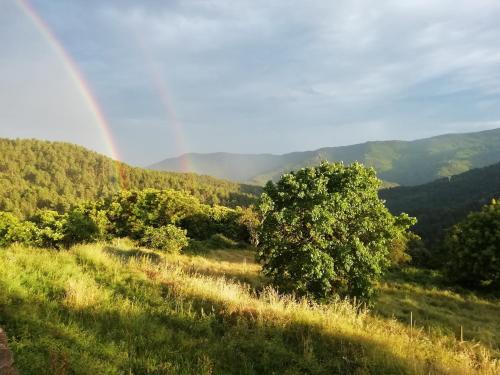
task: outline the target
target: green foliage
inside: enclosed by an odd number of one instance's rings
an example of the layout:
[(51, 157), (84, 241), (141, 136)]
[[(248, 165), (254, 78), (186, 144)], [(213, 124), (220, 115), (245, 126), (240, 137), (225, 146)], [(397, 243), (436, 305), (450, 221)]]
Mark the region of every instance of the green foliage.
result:
[(491, 204), (483, 207), (481, 211), (469, 214), (466, 219), (454, 226), (449, 233), (445, 241), (445, 248), (448, 261), (446, 265), (447, 274), (450, 279), (467, 287), (480, 288), (485, 288), (496, 290), (500, 289), (500, 202), (493, 200)]
[(421, 251), (420, 244), (421, 246), (422, 242), (419, 236), (410, 231), (406, 232), (403, 232), (392, 241), (389, 246), (389, 258), (392, 266), (402, 266), (407, 264), (413, 260), (413, 254), (417, 257), (422, 256), (417, 252)]
[(186, 234), (186, 230), (181, 229), (171, 224), (168, 224), (157, 228), (151, 227), (146, 228), (143, 235), (139, 241), (139, 243), (143, 246), (165, 251), (171, 253), (178, 253), (189, 244)]
[(409, 232), (409, 237), (407, 243), (407, 249), (406, 251), (410, 258), (411, 264), (422, 267), (431, 264), (432, 260), (432, 255), (431, 253), (420, 236), (412, 232)]
[(392, 216), (377, 195), (380, 182), (376, 177), (375, 171), (356, 163), (349, 166), (324, 162), (318, 167), (306, 168), (284, 175), (277, 184), (270, 182), (265, 187), (260, 206), (264, 218), (260, 238), (261, 242), (258, 257), (262, 263), (264, 272), (281, 290), (294, 292), (300, 295), (309, 295), (317, 299), (324, 299), (334, 295), (345, 295), (370, 298), (373, 282), (389, 264), (388, 256), (390, 244), (401, 235), (415, 221), (406, 215)]
[(105, 238), (105, 234), (103, 226), (106, 222), (105, 217), (95, 212), (85, 210), (81, 206), (69, 212), (65, 217), (63, 229), (64, 236), (63, 241), (67, 247), (75, 244), (96, 241), (96, 240)]
[(260, 188), (216, 179), (211, 177), (185, 173), (169, 173), (135, 168), (75, 145), (65, 143), (34, 140), (16, 140), (0, 139), (0, 210), (12, 212), (17, 216), (29, 217), (39, 209), (50, 209), (60, 213), (67, 212), (74, 204), (99, 199), (114, 194), (122, 189), (139, 190), (149, 188), (178, 190), (187, 192), (207, 204), (222, 204), (233, 207), (252, 203), (260, 192)]
[(31, 244), (34, 236), (35, 228), (33, 224), (29, 222), (21, 222), (20, 220), (10, 213), (4, 212), (0, 212), (0, 247), (6, 247), (12, 244), (17, 242), (22, 243), (27, 245)]
[(0, 212), (0, 247), (4, 247), (10, 244), (10, 240), (12, 228), (19, 224), (19, 220), (13, 215), (9, 213), (4, 212)]
[[(176, 252), (187, 245), (186, 233), (191, 239), (206, 241), (219, 234), (232, 243), (249, 241), (250, 235), (246, 219), (242, 219), (243, 214), (249, 216), (248, 209), (234, 209), (203, 204), (195, 197), (183, 192), (172, 190), (145, 189), (141, 191), (122, 191), (100, 201), (83, 203), (62, 214), (52, 210), (40, 210), (27, 220), (21, 221), (9, 213), (0, 213), (0, 246), (5, 247), (15, 242), (42, 247), (59, 248), (71, 246), (75, 244), (110, 239), (114, 237), (128, 237), (137, 240), (144, 245), (164, 249), (172, 248)], [(182, 235), (176, 234), (175, 230), (182, 231)]]
[(35, 225), (34, 237), (33, 241), (36, 246), (41, 247), (49, 247), (56, 248), (61, 246), (64, 241), (65, 233), (64, 229), (66, 222), (66, 217), (55, 211), (49, 210), (40, 210), (28, 220)]
[(148, 227), (159, 227), (171, 224), (175, 225), (186, 230), (189, 237), (198, 240), (208, 240), (213, 234), (221, 233), (230, 238), (237, 241), (246, 241), (249, 237), (248, 229), (240, 220), (243, 211), (220, 206), (211, 206), (201, 203), (197, 198), (180, 191), (147, 189), (140, 191), (123, 191), (114, 195), (103, 202), (102, 209), (107, 212), (109, 221), (112, 225), (111, 231), (113, 235), (121, 237), (128, 236), (135, 239), (141, 238)]
[(259, 242), (259, 232), (261, 224), (261, 219), (258, 213), (253, 206), (251, 207), (242, 208), (238, 207), (236, 210), (240, 215), (238, 221), (239, 224), (245, 227), (248, 233), (248, 237), (247, 241), (253, 246), (258, 246)]
[(210, 209), (210, 206), (201, 204), (197, 198), (182, 192), (171, 190), (162, 190), (147, 189), (140, 191), (122, 191), (113, 195), (102, 203), (102, 207), (107, 213), (109, 221), (112, 223), (112, 233), (117, 236), (122, 237), (128, 236), (132, 238), (137, 239), (141, 237), (147, 227), (158, 227), (170, 224), (177, 224), (184, 218), (192, 216)]
[(471, 170), (465, 173), (448, 178), (438, 180), (428, 184), (411, 187), (400, 187), (382, 190), (379, 193), (380, 197), (386, 201), (387, 206), (394, 215), (404, 212), (415, 217), (419, 220), (412, 230), (422, 238), (423, 243), (418, 244), (417, 256), (412, 256), (414, 265), (433, 267), (442, 267), (447, 258), (442, 256), (441, 244), (448, 229), (466, 217), (469, 212), (478, 210), (492, 199), (500, 195), (500, 163), (483, 168)]

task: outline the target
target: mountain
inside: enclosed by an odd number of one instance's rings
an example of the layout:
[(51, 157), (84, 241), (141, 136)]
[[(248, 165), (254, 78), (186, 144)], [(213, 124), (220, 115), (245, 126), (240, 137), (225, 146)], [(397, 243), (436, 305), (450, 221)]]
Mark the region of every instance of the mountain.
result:
[(210, 204), (218, 203), (230, 206), (246, 205), (253, 201), (261, 189), (255, 186), (244, 185), (207, 176), (183, 173), (171, 173), (135, 168), (79, 146), (67, 143), (35, 140), (13, 140), (0, 138), (0, 210), (13, 212), (19, 215), (27, 215), (39, 208), (51, 208), (61, 211), (77, 201), (96, 199), (110, 194), (122, 188), (133, 189), (149, 188), (184, 190)]
[(448, 177), (476, 168), (500, 162), (500, 128), (481, 132), (462, 134), (449, 134), (413, 141), (378, 141), (348, 146), (323, 148), (313, 151), (291, 153), (282, 155), (264, 154), (239, 154), (223, 153), (201, 154), (192, 153), (175, 158), (166, 159), (149, 167), (154, 170), (173, 171), (181, 171), (186, 159), (188, 160), (193, 172), (211, 175), (215, 177), (261, 185), (270, 179), (276, 180), (285, 172), (303, 167), (317, 164), (321, 160), (352, 162), (357, 161), (376, 168), (379, 177), (385, 181), (398, 185), (416, 185), (426, 183), (442, 177)]
[(418, 218), (418, 222), (414, 228), (415, 232), (419, 234), (430, 247), (436, 245), (443, 236), (446, 229), (450, 227), (462, 219), (470, 212), (478, 209), (492, 200), (500, 197), (500, 162), (490, 166), (471, 170), (467, 172), (447, 178), (443, 178), (423, 185), (407, 187), (398, 187), (381, 190), (378, 195), (386, 201), (387, 207), (395, 214), (405, 212)]

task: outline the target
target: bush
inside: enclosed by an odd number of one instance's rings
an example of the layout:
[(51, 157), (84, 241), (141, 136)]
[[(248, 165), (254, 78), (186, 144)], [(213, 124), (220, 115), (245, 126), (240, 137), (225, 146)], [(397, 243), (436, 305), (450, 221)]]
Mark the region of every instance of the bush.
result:
[(62, 229), (63, 233), (63, 237), (62, 242), (64, 242), (65, 246), (70, 246), (78, 243), (89, 242), (99, 239), (100, 235), (99, 227), (93, 219), (85, 212), (81, 209), (76, 209), (71, 211), (66, 215)]
[(262, 264), (264, 272), (280, 290), (311, 296), (318, 300), (324, 300), (334, 295), (355, 296), (367, 299), (371, 296), (373, 283), (389, 264), (389, 247), (416, 221), (404, 214), (397, 217), (391, 215), (378, 196), (380, 181), (376, 178), (375, 171), (356, 163), (349, 165), (324, 163), (317, 167), (306, 168), (284, 175), (277, 184), (270, 182), (265, 187), (260, 206), (263, 219), (258, 257)]
[(149, 227), (145, 229), (143, 237), (138, 242), (143, 246), (153, 248), (173, 253), (177, 253), (189, 244), (188, 238), (186, 235), (186, 231), (170, 224), (157, 228)]
[(10, 213), (6, 212), (0, 212), (0, 247), (5, 247), (11, 244), (10, 234), (12, 230), (15, 226), (19, 225), (19, 220), (15, 216)]
[(0, 247), (5, 247), (17, 242), (22, 244), (29, 245), (32, 243), (35, 231), (35, 227), (32, 223), (28, 222), (22, 222), (16, 217), (10, 213), (4, 212), (0, 212)]
[(41, 247), (59, 248), (63, 244), (63, 240), (65, 236), (64, 232), (64, 228), (66, 220), (65, 216), (58, 213), (58, 212), (50, 210), (40, 210), (28, 220), (34, 224), (34, 236), (33, 241), (36, 246)]
[(446, 267), (446, 272), (449, 279), (466, 287), (477, 288), (485, 288), (494, 290), (500, 288), (500, 202), (494, 200), (491, 204), (483, 207), (481, 211), (469, 214), (464, 220), (452, 228), (445, 239), (444, 246), (448, 260)]
[(142, 191), (121, 191), (102, 203), (101, 209), (106, 211), (109, 222), (112, 223), (110, 232), (114, 235), (122, 237), (128, 236), (134, 239), (142, 238), (146, 229), (151, 226), (156, 228), (171, 224), (187, 230), (189, 237), (198, 240), (208, 240), (213, 234), (222, 233), (227, 237), (237, 241), (249, 239), (247, 227), (239, 221), (242, 212), (219, 206), (211, 206), (203, 204), (196, 198), (186, 193), (178, 191), (146, 189)]

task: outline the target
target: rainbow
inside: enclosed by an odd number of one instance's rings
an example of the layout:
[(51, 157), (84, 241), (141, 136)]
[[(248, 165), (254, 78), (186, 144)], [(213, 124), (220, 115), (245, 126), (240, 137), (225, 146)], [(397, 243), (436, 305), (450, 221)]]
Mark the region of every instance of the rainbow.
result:
[(172, 99), (167, 88), (167, 85), (159, 67), (140, 38), (137, 38), (137, 43), (140, 48), (154, 87), (159, 97), (166, 119), (170, 123), (173, 130), (180, 161), (180, 168), (181, 172), (189, 172), (193, 170), (191, 163), (185, 151), (186, 149), (181, 123), (179, 121), (175, 111)]
[(49, 26), (37, 12), (35, 8), (30, 4), (28, 0), (15, 0), (15, 2), (23, 13), (31, 20), (41, 34), (63, 63), (64, 68), (75, 84), (86, 104), (95, 118), (98, 130), (105, 141), (107, 152), (116, 162), (117, 176), (121, 187), (124, 187), (124, 176), (120, 155), (117, 147), (113, 139), (111, 128), (103, 112), (90, 87), (78, 66), (71, 56), (66, 50)]

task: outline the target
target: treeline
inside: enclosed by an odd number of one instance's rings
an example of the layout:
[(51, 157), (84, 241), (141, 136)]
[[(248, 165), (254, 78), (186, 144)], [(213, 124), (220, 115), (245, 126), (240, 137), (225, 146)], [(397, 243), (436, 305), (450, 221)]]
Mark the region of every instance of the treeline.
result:
[(476, 169), (448, 178), (444, 178), (427, 184), (410, 187), (398, 187), (379, 191), (379, 196), (386, 201), (388, 207), (395, 215), (404, 212), (417, 218), (418, 222), (413, 229), (423, 240), (427, 254), (420, 261), (421, 265), (436, 267), (446, 262), (446, 254), (442, 248), (443, 240), (451, 227), (465, 218), (470, 212), (479, 210), (484, 205), (490, 203), (492, 199), (500, 197), (500, 164), (495, 164), (490, 166)]
[(201, 203), (197, 198), (180, 191), (147, 189), (140, 191), (123, 191), (96, 202), (90, 201), (78, 204), (65, 213), (46, 209), (42, 209), (23, 220), (8, 212), (0, 212), (0, 248), (16, 243), (39, 247), (64, 248), (80, 243), (107, 240), (116, 237), (129, 237), (142, 245), (167, 251), (176, 252), (187, 246), (197, 247), (199, 241), (224, 241), (235, 246), (239, 244), (249, 244), (255, 240), (258, 221), (251, 209), (238, 207), (234, 209), (221, 206), (212, 206)]
[(111, 195), (122, 189), (139, 190), (148, 188), (163, 189), (172, 189), (186, 192), (198, 198), (201, 202), (209, 204), (219, 204), (231, 207), (246, 206), (252, 203), (261, 190), (259, 187), (239, 184), (210, 177), (186, 173), (175, 173), (154, 171), (132, 167), (122, 163), (118, 163), (110, 158), (76, 145), (66, 143), (35, 140), (18, 140), (0, 139), (0, 210), (12, 212), (17, 216), (25, 217), (40, 209), (50, 209), (61, 213), (65, 212), (74, 204)]

